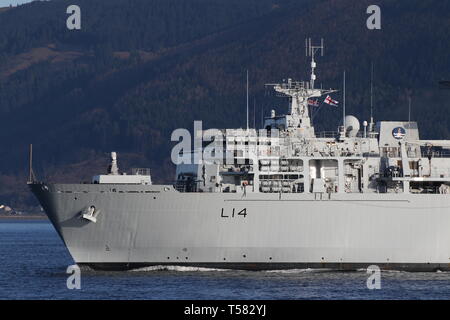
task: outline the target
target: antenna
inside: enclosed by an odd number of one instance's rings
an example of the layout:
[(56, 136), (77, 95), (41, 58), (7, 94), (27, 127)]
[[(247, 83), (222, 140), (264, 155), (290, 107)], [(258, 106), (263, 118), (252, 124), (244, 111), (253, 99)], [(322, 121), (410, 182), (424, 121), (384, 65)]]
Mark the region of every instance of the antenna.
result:
[(264, 107), (262, 104), (261, 109), (261, 128), (264, 128)]
[(373, 130), (373, 92), (373, 80), (374, 66), (372, 61), (371, 66), (371, 75), (370, 92), (370, 120), (369, 131), (372, 132)]
[(317, 51), (320, 50), (321, 52), (321, 56), (323, 56), (324, 48), (324, 42), (322, 37), (320, 46), (313, 46), (311, 40), (311, 38), (307, 38), (305, 41), (305, 49), (306, 55), (307, 57), (311, 56), (311, 73), (310, 88), (314, 90), (314, 83), (316, 79), (316, 76), (314, 72), (316, 67), (317, 67), (314, 57)]
[(255, 130), (256, 128), (256, 100), (254, 97), (254, 101), (253, 116), (253, 126)]
[(408, 125), (410, 128), (411, 112), (411, 96), (409, 93), (408, 98), (408, 103), (409, 101), (408, 108)]
[(247, 121), (246, 126), (248, 132), (249, 128), (249, 81), (248, 68), (247, 70), (247, 88), (246, 92), (247, 90), (246, 96), (247, 104), (246, 102), (247, 108)]
[(346, 73), (344, 69), (343, 76), (343, 121), (344, 135), (345, 133), (345, 123), (346, 105), (346, 99), (345, 101), (346, 95)]

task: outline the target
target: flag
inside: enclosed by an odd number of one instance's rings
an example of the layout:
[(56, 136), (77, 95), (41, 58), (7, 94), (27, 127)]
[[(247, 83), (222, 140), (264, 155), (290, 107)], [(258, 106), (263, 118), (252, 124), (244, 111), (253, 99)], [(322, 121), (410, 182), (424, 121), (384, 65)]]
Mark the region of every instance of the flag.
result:
[(307, 99), (308, 105), (317, 107), (318, 105), (319, 107), (319, 101), (316, 99), (308, 99), (308, 101)]
[(333, 100), (328, 94), (324, 101), (324, 103), (334, 106), (338, 106), (338, 104), (339, 102), (335, 100)]

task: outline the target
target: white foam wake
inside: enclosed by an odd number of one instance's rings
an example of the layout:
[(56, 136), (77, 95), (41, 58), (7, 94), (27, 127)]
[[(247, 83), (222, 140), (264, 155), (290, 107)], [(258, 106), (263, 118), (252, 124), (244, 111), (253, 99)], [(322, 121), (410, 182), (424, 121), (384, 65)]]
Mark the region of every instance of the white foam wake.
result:
[(169, 265), (157, 265), (155, 266), (151, 266), (135, 269), (130, 270), (130, 271), (135, 272), (141, 272), (162, 271), (168, 271), (187, 272), (201, 272), (222, 271), (230, 271), (226, 269), (225, 269), (198, 267), (183, 266)]
[(325, 272), (329, 272), (333, 271), (333, 269), (325, 268), (306, 268), (304, 269), (292, 269), (272, 270), (266, 270), (266, 272), (271, 273), (283, 273), (287, 274), (304, 273), (314, 273)]

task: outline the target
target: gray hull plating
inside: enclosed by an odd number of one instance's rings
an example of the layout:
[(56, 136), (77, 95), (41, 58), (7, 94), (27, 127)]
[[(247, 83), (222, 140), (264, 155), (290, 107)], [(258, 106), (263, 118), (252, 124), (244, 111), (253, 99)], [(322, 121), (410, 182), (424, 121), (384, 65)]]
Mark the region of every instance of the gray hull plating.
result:
[[(382, 269), (425, 270), (450, 270), (450, 196), (438, 194), (334, 194), (329, 195), (299, 194), (221, 193), (179, 193), (170, 186), (79, 184), (36, 184), (30, 186), (74, 259), (79, 264), (92, 266), (98, 269), (122, 269), (156, 265), (182, 265), (243, 269), (326, 268), (349, 270), (363, 268), (373, 264), (379, 265)], [(81, 211), (92, 204), (100, 211), (95, 223), (81, 217)]]

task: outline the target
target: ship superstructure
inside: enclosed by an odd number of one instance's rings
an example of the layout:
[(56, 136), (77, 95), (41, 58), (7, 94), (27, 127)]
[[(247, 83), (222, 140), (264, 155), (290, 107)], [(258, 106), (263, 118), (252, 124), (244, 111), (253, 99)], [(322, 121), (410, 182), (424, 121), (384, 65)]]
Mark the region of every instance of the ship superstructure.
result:
[(249, 269), (270, 269), (308, 267), (351, 269), (376, 264), (383, 268), (422, 270), (450, 270), (450, 140), (420, 140), (416, 121), (397, 121), (363, 122), (362, 131), (358, 118), (344, 113), (342, 123), (335, 132), (316, 133), (310, 116), (309, 101), (328, 96), (336, 91), (315, 88), (315, 54), (324, 46), (316, 47), (307, 42), (307, 52), (311, 57), (311, 80), (302, 82), (290, 80), (270, 85), (282, 97), (289, 100), (289, 111), (279, 116), (272, 110), (261, 129), (250, 128), (203, 131), (199, 133), (207, 142), (199, 148), (178, 153), (175, 183), (171, 185), (153, 185), (148, 170), (135, 170), (132, 175), (119, 174), (115, 153), (108, 174), (94, 177), (91, 184), (53, 184), (30, 181), (30, 186), (77, 263), (100, 268), (131, 268), (150, 265), (173, 264)]
[[(184, 163), (180, 160), (176, 172), (176, 187), (179, 191), (216, 192), (238, 192), (245, 186), (246, 192), (281, 193), (381, 193), (433, 193), (445, 190), (450, 182), (450, 162), (445, 158), (450, 155), (450, 141), (420, 140), (417, 123), (409, 121), (381, 121), (376, 124), (364, 121), (362, 132), (359, 120), (353, 116), (344, 114), (343, 123), (336, 132), (321, 132), (316, 135), (310, 116), (309, 101), (337, 91), (314, 88), (316, 62), (314, 58), (314, 50), (322, 47), (314, 47), (309, 44), (312, 60), (311, 80), (301, 82), (290, 79), (280, 84), (270, 84), (279, 95), (289, 99), (289, 109), (287, 114), (277, 115), (273, 109), (270, 116), (265, 118), (263, 129), (230, 129), (207, 132), (213, 141), (204, 148), (194, 151), (188, 156), (183, 154), (179, 157), (190, 160)], [(194, 159), (201, 159), (194, 164)]]

